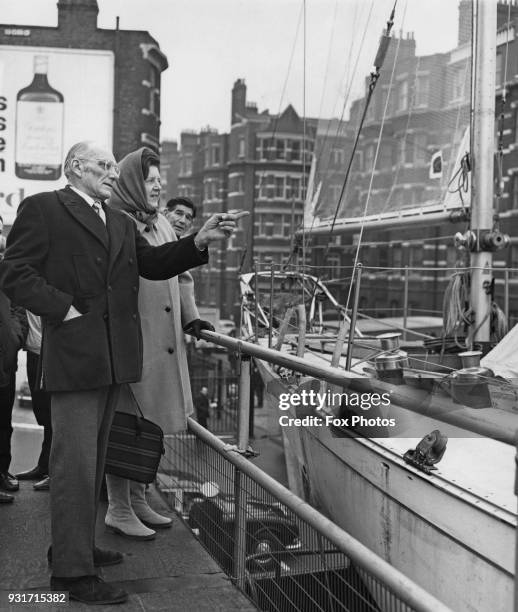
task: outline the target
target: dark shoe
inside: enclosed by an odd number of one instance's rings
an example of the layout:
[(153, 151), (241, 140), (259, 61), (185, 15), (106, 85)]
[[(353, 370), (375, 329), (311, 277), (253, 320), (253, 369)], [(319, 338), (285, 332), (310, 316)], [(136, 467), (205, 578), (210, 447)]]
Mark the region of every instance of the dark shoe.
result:
[(19, 480), (41, 480), (47, 476), (47, 472), (43, 471), (38, 465), (30, 470), (16, 474), (16, 478)]
[(33, 489), (37, 491), (45, 491), (49, 490), (50, 486), (50, 477), (47, 475), (44, 479), (39, 482), (38, 482), (33, 485)]
[[(123, 557), (122, 553), (105, 549), (101, 549), (96, 547), (94, 549), (94, 567), (102, 567), (114, 565), (123, 562)], [(52, 546), (50, 546), (47, 553), (47, 558), (49, 566), (52, 564)]]
[(8, 472), (2, 472), (0, 475), (0, 489), (6, 491), (17, 491), (19, 488), (19, 484), (17, 479)]
[(0, 492), (0, 503), (12, 503), (14, 500), (14, 496), (10, 495), (6, 493)]
[(69, 599), (92, 605), (103, 605), (121, 603), (127, 601), (127, 593), (121, 589), (115, 586), (105, 582), (97, 576), (86, 576), (70, 578), (66, 577), (62, 578), (52, 576), (50, 582), (50, 588), (54, 591), (69, 591)]

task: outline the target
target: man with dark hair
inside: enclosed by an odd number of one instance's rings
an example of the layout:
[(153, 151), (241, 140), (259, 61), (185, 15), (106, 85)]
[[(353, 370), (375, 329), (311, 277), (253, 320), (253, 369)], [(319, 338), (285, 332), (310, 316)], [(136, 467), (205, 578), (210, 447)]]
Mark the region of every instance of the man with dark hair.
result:
[(167, 203), (164, 213), (169, 221), (178, 238), (182, 237), (189, 233), (193, 225), (196, 214), (196, 209), (192, 200), (186, 197), (171, 198)]
[(48, 555), (52, 565), (51, 589), (69, 592), (71, 599), (91, 604), (122, 603), (128, 598), (124, 591), (101, 580), (96, 574), (96, 567), (122, 562), (121, 553), (95, 548), (95, 523), (110, 428), (121, 385), (139, 380), (142, 372), (142, 341), (138, 305), (139, 275), (151, 280), (167, 279), (208, 261), (208, 246), (211, 241), (229, 238), (234, 231), (239, 214), (221, 214), (212, 216), (196, 235), (154, 247), (138, 234), (134, 223), (126, 213), (104, 206), (120, 171), (111, 151), (90, 142), (80, 142), (71, 148), (65, 160), (64, 171), (69, 183), (65, 189), (30, 196), (22, 202), (8, 238), (4, 260), (0, 264), (0, 286), (13, 301), (42, 318), (41, 379), (43, 388), (51, 393), (52, 446), (49, 466), (50, 474), (52, 548)]

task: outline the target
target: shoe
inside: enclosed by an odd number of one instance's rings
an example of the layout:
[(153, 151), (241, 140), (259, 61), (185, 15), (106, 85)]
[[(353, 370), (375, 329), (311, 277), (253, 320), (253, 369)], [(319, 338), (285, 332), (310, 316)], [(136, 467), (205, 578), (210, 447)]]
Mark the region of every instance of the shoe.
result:
[(37, 491), (46, 491), (50, 489), (50, 477), (46, 476), (44, 479), (38, 482), (33, 485), (33, 489)]
[(149, 506), (145, 496), (146, 486), (145, 484), (132, 481), (130, 485), (130, 493), (131, 505), (136, 515), (144, 525), (153, 529), (160, 529), (171, 528), (172, 524), (172, 517), (163, 516), (156, 512)]
[(155, 538), (156, 532), (143, 524), (139, 519), (133, 510), (130, 503), (130, 481), (107, 473), (106, 480), (109, 503), (105, 518), (105, 526), (112, 532), (127, 538), (138, 540), (150, 540)]
[(15, 491), (19, 490), (19, 484), (17, 479), (8, 472), (0, 472), (0, 489), (6, 491)]
[(75, 578), (63, 577), (51, 577), (50, 582), (50, 588), (54, 591), (69, 591), (69, 599), (92, 605), (104, 605), (120, 603), (127, 601), (127, 593), (121, 589), (113, 585), (106, 583), (97, 576), (83, 576)]
[(19, 480), (41, 480), (47, 476), (47, 472), (43, 471), (39, 465), (30, 470), (26, 471), (16, 474), (16, 478)]
[[(114, 565), (123, 562), (123, 556), (121, 552), (115, 551), (95, 547), (93, 556), (94, 558), (94, 567), (104, 567)], [(47, 558), (49, 566), (53, 565), (52, 564), (52, 546), (50, 546), (47, 552)]]
[(12, 503), (14, 500), (14, 496), (10, 495), (6, 493), (0, 492), (0, 503)]

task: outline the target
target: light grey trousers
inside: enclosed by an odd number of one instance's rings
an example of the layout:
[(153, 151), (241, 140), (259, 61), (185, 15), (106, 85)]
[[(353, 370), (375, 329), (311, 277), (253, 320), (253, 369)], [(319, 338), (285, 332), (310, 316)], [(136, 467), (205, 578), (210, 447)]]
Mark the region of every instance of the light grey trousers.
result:
[(74, 392), (56, 392), (51, 395), (51, 414), (53, 435), (49, 469), (51, 476), (50, 493), (53, 577), (72, 577), (96, 574), (93, 562), (93, 551), (95, 544), (95, 530), (97, 510), (103, 476), (108, 438), (121, 385), (112, 385), (95, 390)]

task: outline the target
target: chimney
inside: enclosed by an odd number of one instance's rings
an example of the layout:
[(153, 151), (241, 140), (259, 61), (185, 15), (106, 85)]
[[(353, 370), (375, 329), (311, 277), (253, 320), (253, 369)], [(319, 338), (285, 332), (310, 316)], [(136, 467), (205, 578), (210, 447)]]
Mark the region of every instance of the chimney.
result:
[(58, 0), (57, 6), (58, 10), (58, 29), (64, 29), (77, 28), (78, 26), (83, 30), (91, 31), (97, 29), (97, 18), (99, 10), (97, 0)]
[(472, 26), (472, 0), (461, 0), (459, 4), (458, 29), (458, 46), (463, 45), (471, 40)]
[(243, 117), (244, 119), (246, 112), (246, 98), (247, 88), (244, 79), (238, 79), (234, 84), (232, 91), (231, 110), (231, 125), (240, 122)]

